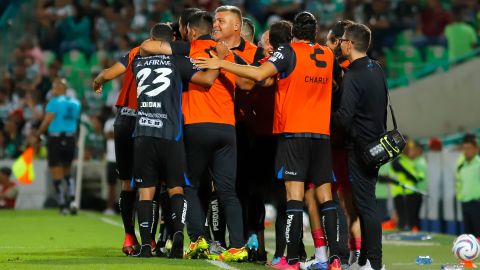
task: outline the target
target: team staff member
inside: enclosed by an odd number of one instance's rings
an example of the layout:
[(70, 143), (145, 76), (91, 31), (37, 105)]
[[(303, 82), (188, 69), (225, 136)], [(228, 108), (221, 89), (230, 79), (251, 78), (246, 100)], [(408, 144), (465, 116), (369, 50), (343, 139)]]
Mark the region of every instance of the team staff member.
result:
[[(170, 199), (173, 227), (173, 241), (169, 258), (183, 258), (183, 232), (187, 211), (187, 205), (183, 193), (183, 186), (185, 181), (185, 157), (183, 141), (183, 119), (181, 110), (182, 82), (191, 81), (206, 86), (211, 86), (218, 76), (218, 71), (198, 72), (189, 59), (181, 56), (154, 55), (144, 56), (141, 50), (142, 55), (135, 58), (132, 65), (136, 80), (139, 109), (134, 134), (134, 151), (136, 158), (134, 162), (134, 176), (139, 188), (138, 219), (142, 241), (141, 251), (136, 255), (140, 257), (151, 257), (151, 233), (154, 217), (152, 200), (159, 181), (165, 181)], [(157, 24), (152, 28), (151, 35), (152, 39), (171, 42), (173, 37), (171, 27), (166, 24)]]
[[(230, 234), (230, 249), (223, 253), (221, 257), (225, 260), (244, 260), (248, 257), (245, 248), (241, 208), (235, 189), (236, 163), (236, 146), (234, 104), (233, 98), (236, 84), (242, 81), (236, 79), (234, 75), (228, 72), (222, 72), (210, 89), (194, 85), (189, 85), (189, 90), (185, 92), (182, 109), (185, 121), (185, 143), (187, 155), (188, 177), (191, 183), (186, 189), (186, 195), (190, 205), (197, 208), (188, 212), (188, 223), (187, 227), (191, 243), (187, 252), (186, 257), (193, 258), (210, 247), (204, 238), (207, 233), (205, 229), (205, 214), (199, 194), (199, 188), (205, 184), (205, 175), (210, 170), (223, 211)], [(197, 15), (199, 25), (191, 18), (188, 24), (190, 43), (184, 44), (177, 42), (170, 44), (165, 42), (151, 41), (142, 42), (141, 48), (150, 53), (189, 55), (193, 58), (208, 56), (208, 53), (216, 43), (209, 35), (214, 25), (206, 23), (208, 19), (208, 13), (204, 12)], [(234, 62), (233, 55), (229, 54), (226, 59)]]
[(362, 151), (364, 146), (376, 139), (385, 132), (386, 126), (387, 104), (387, 92), (384, 73), (379, 65), (367, 57), (366, 53), (369, 47), (371, 39), (370, 29), (363, 24), (353, 24), (346, 27), (344, 35), (340, 39), (340, 44), (343, 55), (347, 56), (351, 63), (343, 79), (343, 91), (340, 106), (333, 116), (334, 124), (337, 124), (345, 129), (347, 138), (348, 160), (348, 170), (350, 175), (354, 201), (360, 219), (362, 240), (360, 257), (351, 267), (356, 270), (361, 266), (371, 264), (372, 268), (377, 270), (382, 268), (381, 224), (378, 216), (375, 195), (375, 185), (379, 170), (365, 167), (357, 153)]
[[(259, 67), (239, 65), (222, 61), (217, 58), (202, 58), (197, 61), (197, 66), (203, 68), (224, 69), (240, 76), (258, 81), (264, 80), (277, 74), (281, 74), (276, 95), (274, 129), (274, 133), (280, 134), (277, 155), (278, 178), (284, 178), (287, 191), (287, 226), (286, 230), (287, 250), (287, 263), (295, 269), (299, 267), (299, 254), (302, 226), (302, 220), (304, 189), (304, 182), (308, 180), (313, 182), (317, 185), (316, 192), (317, 198), (321, 204), (322, 217), (325, 221), (325, 228), (331, 254), (336, 256), (338, 248), (337, 214), (335, 204), (332, 199), (331, 189), (332, 173), (329, 136), (330, 122), (330, 114), (333, 74), (337, 80), (341, 75), (341, 71), (330, 49), (313, 43), (315, 39), (317, 22), (314, 16), (306, 11), (296, 15), (293, 25), (293, 31), (294, 41), (279, 48), (268, 62)], [(335, 257), (331, 266), (335, 269), (339, 269), (340, 263)], [(317, 121), (312, 121), (312, 115), (325, 117)], [(289, 266), (277, 264), (275, 268), (283, 269)]]
[(462, 203), (462, 210), (465, 233), (472, 234), (480, 240), (480, 215), (478, 210), (480, 206), (480, 185), (478, 184), (480, 181), (480, 158), (478, 155), (478, 145), (476, 136), (472, 134), (468, 134), (463, 137), (462, 147), (463, 153), (457, 162), (456, 179), (456, 190), (457, 200)]
[(97, 93), (101, 93), (103, 84), (108, 81), (112, 80), (123, 74), (125, 74), (122, 84), (121, 90), (116, 102), (117, 112), (114, 124), (114, 140), (116, 163), (116, 168), (118, 177), (121, 181), (122, 190), (120, 194), (119, 206), (124, 227), (125, 235), (122, 251), (127, 255), (132, 255), (136, 252), (135, 248), (138, 244), (135, 234), (134, 225), (134, 210), (136, 195), (136, 191), (131, 185), (131, 180), (133, 176), (133, 139), (132, 135), (135, 127), (137, 104), (136, 88), (135, 79), (131, 68), (131, 64), (134, 58), (139, 52), (139, 47), (136, 47), (131, 50), (117, 62), (109, 68), (102, 71), (93, 81), (93, 88)]
[[(80, 102), (75, 98), (66, 96), (67, 82), (64, 78), (57, 78), (53, 80), (52, 89), (52, 93), (54, 97), (48, 102), (45, 109), (46, 114), (41, 124), (36, 133), (37, 137), (41, 136), (48, 128), (48, 138), (47, 142), (48, 158), (48, 165), (54, 185), (61, 214), (67, 214), (67, 207), (73, 216), (77, 211), (77, 206), (75, 202), (75, 180), (71, 176), (70, 171), (75, 152), (75, 138), (79, 123), (81, 108)], [(67, 193), (62, 186), (62, 179), (67, 183)], [(65, 197), (67, 194), (67, 201)]]

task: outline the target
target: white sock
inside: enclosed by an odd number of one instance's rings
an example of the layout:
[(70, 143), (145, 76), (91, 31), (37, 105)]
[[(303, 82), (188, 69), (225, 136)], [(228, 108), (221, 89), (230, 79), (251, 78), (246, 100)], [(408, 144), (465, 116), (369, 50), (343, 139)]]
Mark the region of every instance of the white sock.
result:
[(326, 246), (323, 246), (315, 248), (315, 257), (318, 261), (323, 262), (329, 261), (328, 260), (327, 252), (327, 248)]
[(358, 256), (360, 255), (360, 250), (350, 250), (350, 255), (348, 263), (350, 264), (350, 265), (354, 263), (358, 260)]

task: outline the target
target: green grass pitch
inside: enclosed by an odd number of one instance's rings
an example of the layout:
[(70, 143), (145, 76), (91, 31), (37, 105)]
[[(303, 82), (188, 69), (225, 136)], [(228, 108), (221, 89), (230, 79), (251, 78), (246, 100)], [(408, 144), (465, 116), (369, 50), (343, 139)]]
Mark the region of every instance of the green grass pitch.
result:
[[(103, 269), (121, 270), (126, 269), (179, 269), (183, 270), (192, 269), (198, 270), (205, 269), (268, 269), (263, 266), (251, 263), (224, 263), (218, 266), (203, 260), (172, 260), (160, 258), (144, 259), (125, 257), (121, 252), (121, 246), (123, 239), (123, 231), (119, 216), (109, 217), (96, 213), (83, 211), (77, 216), (60, 216), (56, 210), (28, 211), (2, 211), (0, 213), (0, 269), (30, 270), (43, 269), (86, 269), (90, 270)], [(455, 259), (450, 251), (453, 237), (441, 235), (434, 235), (432, 240), (421, 242), (384, 242), (384, 262), (388, 269), (394, 270), (431, 269), (440, 269), (440, 265), (446, 263), (455, 263)], [(419, 255), (430, 255), (433, 260), (433, 264), (422, 268), (415, 264), (415, 258)], [(275, 248), (272, 229), (268, 229), (266, 233), (268, 251)], [(305, 237), (307, 252), (312, 253), (313, 249), (312, 242), (309, 237)]]

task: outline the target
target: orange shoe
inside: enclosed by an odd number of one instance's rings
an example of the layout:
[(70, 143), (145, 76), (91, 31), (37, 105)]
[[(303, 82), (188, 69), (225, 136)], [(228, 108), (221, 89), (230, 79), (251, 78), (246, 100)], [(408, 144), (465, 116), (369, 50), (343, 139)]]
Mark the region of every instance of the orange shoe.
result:
[(382, 230), (392, 230), (396, 229), (396, 225), (393, 221), (393, 220), (389, 219), (391, 220), (386, 221), (382, 223)]
[(478, 268), (477, 265), (474, 264), (473, 261), (460, 261), (460, 264), (463, 265), (463, 266), (465, 269)]
[(411, 230), (413, 233), (417, 233), (421, 230), (416, 226), (413, 226)]
[(132, 235), (127, 233), (126, 235), (125, 233), (125, 237), (122, 249), (122, 251), (125, 255), (130, 256), (131, 256), (137, 253), (136, 249), (139, 245), (135, 235)]
[(338, 258), (334, 258), (336, 259), (333, 259), (332, 263), (328, 265), (328, 270), (342, 270), (340, 260)]

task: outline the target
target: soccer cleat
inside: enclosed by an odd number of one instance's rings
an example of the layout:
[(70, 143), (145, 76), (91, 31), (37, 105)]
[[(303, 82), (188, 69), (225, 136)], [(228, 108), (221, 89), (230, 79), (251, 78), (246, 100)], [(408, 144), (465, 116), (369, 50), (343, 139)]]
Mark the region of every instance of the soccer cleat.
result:
[(226, 251), (226, 249), (222, 246), (221, 245), (219, 241), (211, 241), (209, 240), (208, 242), (209, 246), (208, 250), (204, 251), (204, 257), (210, 260), (218, 260), (221, 258), (219, 258), (222, 253)]
[(190, 243), (190, 244), (184, 256), (184, 258), (189, 259), (194, 259), (198, 258), (199, 255), (203, 254), (204, 251), (208, 250), (209, 246), (209, 245), (203, 236), (201, 236), (194, 242)]
[(223, 261), (232, 262), (243, 262), (247, 260), (248, 258), (248, 253), (245, 247), (240, 247), (242, 248), (231, 248), (227, 250), (220, 254), (219, 259), (219, 260)]
[(328, 262), (326, 261), (324, 262), (320, 262), (318, 259), (314, 258), (302, 263), (301, 261), (300, 265), (300, 269), (305, 270), (328, 270)]
[(278, 258), (274, 258), (274, 259), (270, 265), (268, 265), (270, 268), (282, 270), (299, 270), (300, 268), (300, 263), (298, 262), (295, 264), (291, 265), (287, 263), (287, 261), (285, 257), (281, 257), (279, 260), (273, 261)]
[(153, 256), (152, 254), (152, 250), (150, 245), (142, 245), (139, 252), (137, 254), (133, 255), (133, 257), (144, 258), (149, 258)]
[(182, 232), (178, 231), (173, 236), (173, 240), (172, 247), (170, 251), (169, 258), (183, 259), (183, 246), (184, 236)]
[(122, 251), (125, 255), (130, 256), (134, 255), (136, 252), (136, 247), (138, 246), (138, 242), (135, 236), (127, 233), (126, 235), (125, 233), (125, 237), (122, 249)]
[(359, 264), (358, 259), (357, 261), (349, 266), (348, 270), (357, 270), (364, 269), (364, 267), (369, 267), (371, 268), (370, 262), (367, 260), (366, 264), (362, 266), (360, 265)]
[(153, 253), (157, 252), (156, 242), (153, 240), (151, 240), (150, 243), (151, 248), (152, 252)]
[(339, 258), (334, 258), (330, 264), (328, 266), (328, 270), (342, 270), (340, 260)]
[(66, 206), (62, 206), (59, 211), (59, 214), (65, 216), (69, 214), (69, 210)]
[(248, 254), (248, 261), (252, 262), (257, 261), (258, 257), (258, 249), (259, 245), (257, 236), (256, 234), (252, 234), (249, 238), (247, 242), (246, 247)]

